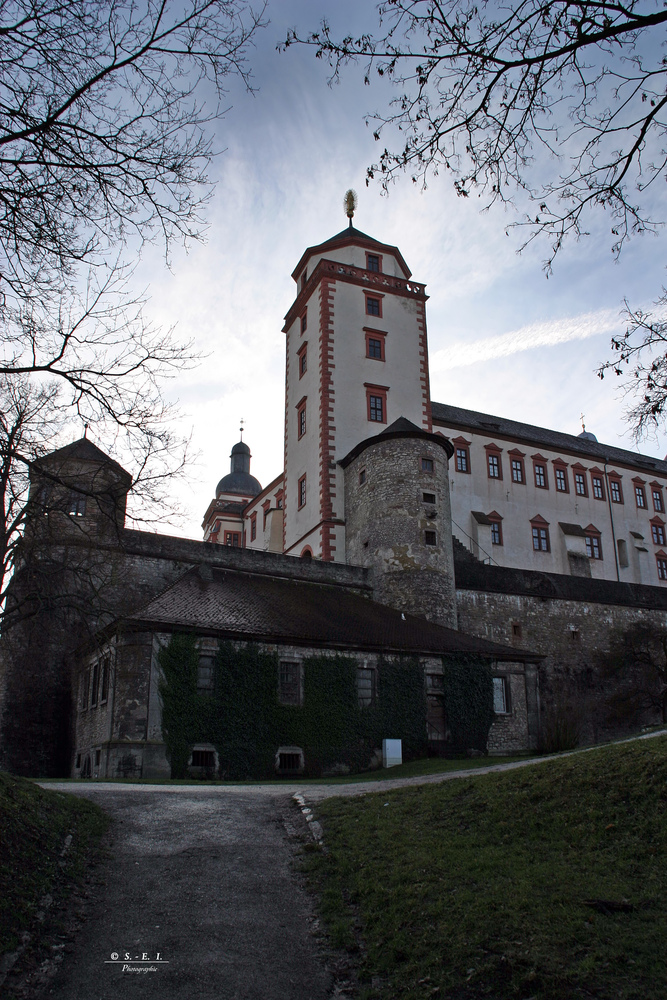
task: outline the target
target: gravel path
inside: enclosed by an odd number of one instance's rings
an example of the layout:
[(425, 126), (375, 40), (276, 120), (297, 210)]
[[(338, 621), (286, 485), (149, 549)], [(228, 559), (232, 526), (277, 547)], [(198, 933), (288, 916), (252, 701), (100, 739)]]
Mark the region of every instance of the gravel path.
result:
[(241, 789), (181, 787), (175, 796), (170, 789), (86, 784), (66, 789), (95, 801), (113, 816), (109, 860), (101, 864), (88, 903), (86, 920), (54, 978), (34, 996), (73, 1000), (276, 1000), (322, 1000), (331, 995), (332, 978), (318, 952), (310, 903), (291, 867), (290, 826), (302, 823), (301, 815), (285, 794), (269, 797)]
[[(27, 994), (31, 1000), (117, 1000), (318, 1000), (343, 994), (346, 972), (342, 968), (335, 979), (318, 950), (311, 905), (291, 865), (294, 842), (306, 831), (305, 820), (290, 797), (299, 792), (305, 805), (333, 796), (349, 796), (539, 765), (551, 757), (504, 764), (500, 763), (428, 776), (342, 784), (156, 785), (96, 782), (50, 783), (44, 786), (91, 798), (113, 816), (109, 859), (102, 864), (87, 906), (86, 920), (73, 945), (43, 989)], [(666, 729), (640, 738), (666, 734)], [(317, 836), (317, 823), (310, 830)]]

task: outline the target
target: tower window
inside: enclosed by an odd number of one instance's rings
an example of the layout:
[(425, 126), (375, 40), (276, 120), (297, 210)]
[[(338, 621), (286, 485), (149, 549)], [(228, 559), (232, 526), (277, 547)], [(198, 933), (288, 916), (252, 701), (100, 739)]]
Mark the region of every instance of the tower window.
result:
[(237, 547), (241, 547), (241, 533), (237, 532), (225, 531), (225, 539), (224, 543), (226, 546)]
[(430, 546), (437, 546), (437, 539), (436, 532), (432, 530), (426, 530), (424, 533), (424, 541), (425, 545)]
[(256, 540), (257, 534), (257, 515), (255, 512), (251, 517), (251, 541)]
[(305, 373), (307, 369), (307, 342), (301, 346), (298, 352), (298, 362), (299, 378), (302, 378)]
[(306, 309), (302, 315), (301, 314), (300, 321), (300, 326), (301, 334), (305, 332), (307, 328), (307, 311)]
[(305, 475), (298, 480), (298, 507), (299, 509), (305, 506), (306, 502), (306, 477)]
[(382, 317), (382, 306), (381, 299), (367, 294), (366, 297), (366, 314), (377, 317)]
[(360, 470), (359, 475), (359, 484), (362, 485), (366, 482), (366, 469), (364, 468)]
[(367, 356), (372, 359), (383, 360), (382, 340), (369, 337), (367, 341)]
[(299, 407), (297, 416), (298, 424), (298, 437), (299, 439), (305, 435), (306, 431), (306, 404), (304, 401)]
[(384, 413), (383, 400), (381, 396), (370, 395), (370, 409), (369, 420), (377, 422), (384, 422)]
[(366, 253), (366, 264), (367, 270), (375, 272), (381, 272), (381, 262), (382, 258), (378, 255)]
[(421, 457), (421, 469), (423, 472), (434, 473), (434, 462), (432, 458)]
[(427, 504), (436, 504), (436, 494), (429, 492), (425, 492), (421, 495), (423, 495), (423, 502)]

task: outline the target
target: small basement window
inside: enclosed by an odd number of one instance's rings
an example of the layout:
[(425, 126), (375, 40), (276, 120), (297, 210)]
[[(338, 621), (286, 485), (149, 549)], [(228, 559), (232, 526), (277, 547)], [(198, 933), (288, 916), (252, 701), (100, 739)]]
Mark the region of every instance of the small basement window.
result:
[(297, 771), (300, 769), (301, 755), (298, 753), (279, 753), (279, 770), (282, 772)]
[(211, 750), (193, 750), (191, 764), (192, 767), (198, 767), (208, 769), (214, 769), (215, 765), (215, 753)]
[(423, 502), (427, 504), (436, 504), (436, 494), (428, 492), (423, 492)]

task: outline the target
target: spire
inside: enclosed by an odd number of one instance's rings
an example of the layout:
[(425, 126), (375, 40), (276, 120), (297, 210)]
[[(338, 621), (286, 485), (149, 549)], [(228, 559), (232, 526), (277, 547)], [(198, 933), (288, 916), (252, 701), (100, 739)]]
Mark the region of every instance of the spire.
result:
[(353, 228), (353, 224), (352, 220), (358, 203), (357, 193), (352, 189), (348, 189), (344, 197), (344, 209), (349, 221), (349, 228)]

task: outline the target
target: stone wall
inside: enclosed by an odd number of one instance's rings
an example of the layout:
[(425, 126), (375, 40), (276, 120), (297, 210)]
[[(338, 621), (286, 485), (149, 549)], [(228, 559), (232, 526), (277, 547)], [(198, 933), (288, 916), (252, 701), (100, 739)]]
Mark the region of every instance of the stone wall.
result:
[[(391, 431), (369, 440), (345, 467), (346, 545), (347, 562), (372, 569), (374, 600), (419, 615), (444, 626), (456, 627), (451, 522), (449, 503), (447, 450), (434, 435), (418, 431), (413, 435), (392, 435)], [(424, 469), (422, 459), (431, 464), (429, 469)]]
[(634, 720), (614, 719), (608, 708), (609, 697), (614, 693), (613, 683), (604, 669), (614, 640), (637, 622), (645, 623), (656, 629), (667, 629), (667, 596), (662, 589), (521, 571), (502, 570), (458, 560), (456, 565), (458, 626), (464, 632), (515, 646), (518, 655), (522, 648), (542, 653), (545, 657), (539, 669), (538, 684), (542, 718), (551, 710), (575, 714), (581, 719), (581, 743), (602, 741), (623, 735), (640, 725), (660, 722), (659, 714), (648, 711)]

